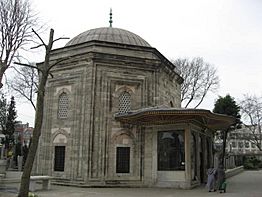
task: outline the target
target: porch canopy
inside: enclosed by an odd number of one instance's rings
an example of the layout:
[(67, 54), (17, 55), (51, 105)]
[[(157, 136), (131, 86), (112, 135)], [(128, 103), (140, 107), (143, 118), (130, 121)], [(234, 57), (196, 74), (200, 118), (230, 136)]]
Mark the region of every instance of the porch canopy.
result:
[(154, 107), (150, 108), (146, 108), (122, 114), (115, 114), (115, 119), (123, 123), (131, 124), (136, 125), (161, 125), (165, 124), (186, 123), (193, 123), (201, 125), (203, 127), (210, 129), (214, 131), (219, 130), (225, 130), (235, 123), (236, 119), (234, 117), (220, 114), (212, 113), (211, 111), (202, 109), (192, 109), (180, 108), (158, 107)]

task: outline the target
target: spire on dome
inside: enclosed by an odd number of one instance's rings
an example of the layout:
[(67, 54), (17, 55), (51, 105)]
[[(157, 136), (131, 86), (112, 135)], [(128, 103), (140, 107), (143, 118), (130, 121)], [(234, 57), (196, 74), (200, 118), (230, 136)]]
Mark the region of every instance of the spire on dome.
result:
[(112, 19), (112, 8), (110, 8), (110, 15), (109, 13), (110, 17), (110, 21), (109, 19), (110, 27), (112, 27), (113, 20)]

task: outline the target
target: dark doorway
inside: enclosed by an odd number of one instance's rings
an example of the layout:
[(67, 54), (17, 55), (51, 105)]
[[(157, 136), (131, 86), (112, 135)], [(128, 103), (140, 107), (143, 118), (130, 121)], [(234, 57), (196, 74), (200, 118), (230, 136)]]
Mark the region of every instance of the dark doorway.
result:
[(65, 146), (55, 146), (54, 164), (54, 171), (64, 171), (65, 161)]

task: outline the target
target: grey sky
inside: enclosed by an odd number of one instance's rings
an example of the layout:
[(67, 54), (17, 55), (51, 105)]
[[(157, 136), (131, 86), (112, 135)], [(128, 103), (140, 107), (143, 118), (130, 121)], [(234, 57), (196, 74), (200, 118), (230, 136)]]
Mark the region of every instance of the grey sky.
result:
[[(262, 1), (258, 0), (166, 0), (159, 1), (151, 0), (134, 0), (130, 1), (118, 0), (97, 0), (93, 1), (83, 0), (66, 1), (62, 0), (33, 0), (34, 10), (38, 11), (41, 19), (49, 28), (54, 28), (56, 37), (66, 36), (72, 38), (84, 31), (94, 28), (109, 26), (109, 9), (113, 8), (113, 27), (123, 28), (139, 35), (147, 41), (152, 46), (156, 48), (169, 59), (175, 59), (181, 57), (192, 57), (201, 56), (206, 61), (212, 64), (217, 68), (220, 79), (220, 90), (215, 94), (209, 94), (207, 99), (201, 107), (212, 110), (214, 101), (219, 95), (224, 96), (228, 93), (237, 100), (241, 98), (243, 94), (247, 93), (251, 94), (262, 95), (262, 86), (260, 81), (262, 77)], [(32, 121), (20, 115), (19, 119), (32, 123)], [(62, 41), (55, 47), (61, 47), (65, 45), (66, 41)], [(18, 114), (21, 106), (18, 105)], [(22, 114), (26, 115), (25, 110)]]

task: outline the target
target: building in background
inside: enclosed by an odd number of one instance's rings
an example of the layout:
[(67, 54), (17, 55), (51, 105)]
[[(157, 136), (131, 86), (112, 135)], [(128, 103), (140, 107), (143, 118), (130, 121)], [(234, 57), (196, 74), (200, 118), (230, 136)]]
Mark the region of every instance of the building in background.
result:
[[(257, 125), (256, 127), (250, 126), (244, 126), (243, 124), (242, 128), (234, 130), (229, 133), (227, 144), (227, 152), (237, 155), (258, 155), (262, 154), (262, 153), (257, 146), (259, 143), (261, 148), (262, 135), (259, 131), (259, 129)], [(255, 142), (254, 137), (255, 134), (258, 140), (259, 141)]]
[(22, 121), (17, 121), (17, 123), (15, 125), (15, 133), (14, 131), (15, 140), (16, 142), (20, 142), (23, 145), (27, 144), (25, 145), (29, 146), (30, 140), (33, 134), (33, 127), (31, 127), (30, 128), (29, 123), (27, 123), (23, 124)]

